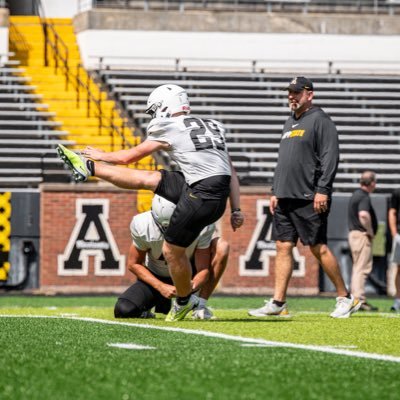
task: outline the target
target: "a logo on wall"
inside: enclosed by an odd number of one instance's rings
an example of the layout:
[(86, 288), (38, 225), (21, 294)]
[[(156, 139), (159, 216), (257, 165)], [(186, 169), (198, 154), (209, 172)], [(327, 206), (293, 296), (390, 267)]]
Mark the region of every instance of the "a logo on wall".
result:
[(10, 238), (11, 226), (10, 222), (11, 214), (11, 192), (2, 192), (0, 195), (0, 281), (4, 282), (8, 280), (9, 273), (10, 269), (9, 254), (10, 250)]
[(63, 254), (58, 256), (58, 275), (80, 275), (78, 276), (88, 275), (89, 265), (89, 257), (94, 257), (94, 274), (101, 276), (125, 275), (125, 256), (120, 254), (108, 222), (109, 214), (109, 199), (76, 199), (76, 222), (68, 243)]
[[(271, 239), (272, 233), (272, 215), (269, 209), (269, 200), (257, 200), (257, 223), (245, 255), (240, 256), (239, 261), (239, 272), (240, 276), (268, 276), (269, 272), (270, 258), (276, 256), (276, 243)], [(297, 247), (294, 247), (293, 252), (293, 277), (301, 277), (305, 276), (305, 257), (299, 254)]]

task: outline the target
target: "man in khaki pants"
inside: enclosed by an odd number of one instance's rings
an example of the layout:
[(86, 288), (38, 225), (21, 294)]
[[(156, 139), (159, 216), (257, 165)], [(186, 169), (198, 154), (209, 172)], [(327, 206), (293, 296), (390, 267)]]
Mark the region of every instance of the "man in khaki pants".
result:
[(376, 311), (379, 309), (367, 303), (365, 293), (365, 283), (368, 276), (371, 272), (373, 266), (372, 241), (377, 231), (377, 220), (375, 212), (372, 206), (369, 194), (375, 190), (376, 184), (376, 177), (374, 172), (370, 171), (364, 171), (361, 176), (360, 183), (361, 187), (354, 192), (350, 200), (348, 208), (349, 234), (349, 241), (353, 262), (351, 285), (351, 289), (354, 296), (360, 300), (362, 304), (359, 310), (370, 311)]
[[(399, 236), (400, 230), (400, 189), (396, 189), (392, 194), (389, 209), (388, 219), (389, 227), (392, 236), (393, 242), (397, 241)], [(396, 293), (394, 301), (390, 311), (400, 312), (400, 265), (397, 253), (393, 248), (391, 260), (393, 263), (397, 264), (396, 267), (395, 283)]]

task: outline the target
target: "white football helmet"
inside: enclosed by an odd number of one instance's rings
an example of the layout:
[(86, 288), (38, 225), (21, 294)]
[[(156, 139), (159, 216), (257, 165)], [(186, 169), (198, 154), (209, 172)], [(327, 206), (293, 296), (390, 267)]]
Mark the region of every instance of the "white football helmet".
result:
[(174, 114), (179, 112), (190, 113), (190, 106), (188, 96), (185, 90), (179, 86), (174, 84), (166, 84), (161, 86), (160, 86), (153, 90), (148, 99), (146, 112), (153, 118), (169, 118)]
[(154, 195), (152, 202), (151, 212), (153, 217), (155, 221), (162, 231), (164, 231), (168, 228), (171, 217), (176, 207), (175, 204), (160, 196)]

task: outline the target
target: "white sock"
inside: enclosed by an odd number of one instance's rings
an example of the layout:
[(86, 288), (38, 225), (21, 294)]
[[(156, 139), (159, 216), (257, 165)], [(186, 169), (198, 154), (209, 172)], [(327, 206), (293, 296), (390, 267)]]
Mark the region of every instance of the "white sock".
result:
[(207, 299), (201, 298), (200, 296), (199, 301), (198, 307), (201, 308), (202, 308), (206, 307), (207, 303)]

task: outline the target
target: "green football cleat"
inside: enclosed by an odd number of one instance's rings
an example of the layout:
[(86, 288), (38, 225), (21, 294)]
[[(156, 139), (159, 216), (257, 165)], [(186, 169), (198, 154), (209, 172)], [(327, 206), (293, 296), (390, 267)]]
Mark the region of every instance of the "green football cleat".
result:
[(195, 295), (191, 295), (189, 301), (186, 305), (182, 306), (178, 305), (176, 301), (176, 299), (173, 303), (171, 309), (168, 314), (165, 320), (165, 321), (169, 322), (173, 322), (183, 320), (188, 313), (195, 308), (198, 304), (198, 299)]
[(62, 145), (58, 143), (57, 150), (58, 154), (61, 159), (71, 170), (75, 181), (80, 182), (86, 181), (91, 174), (86, 164), (86, 160), (78, 154), (68, 149)]

